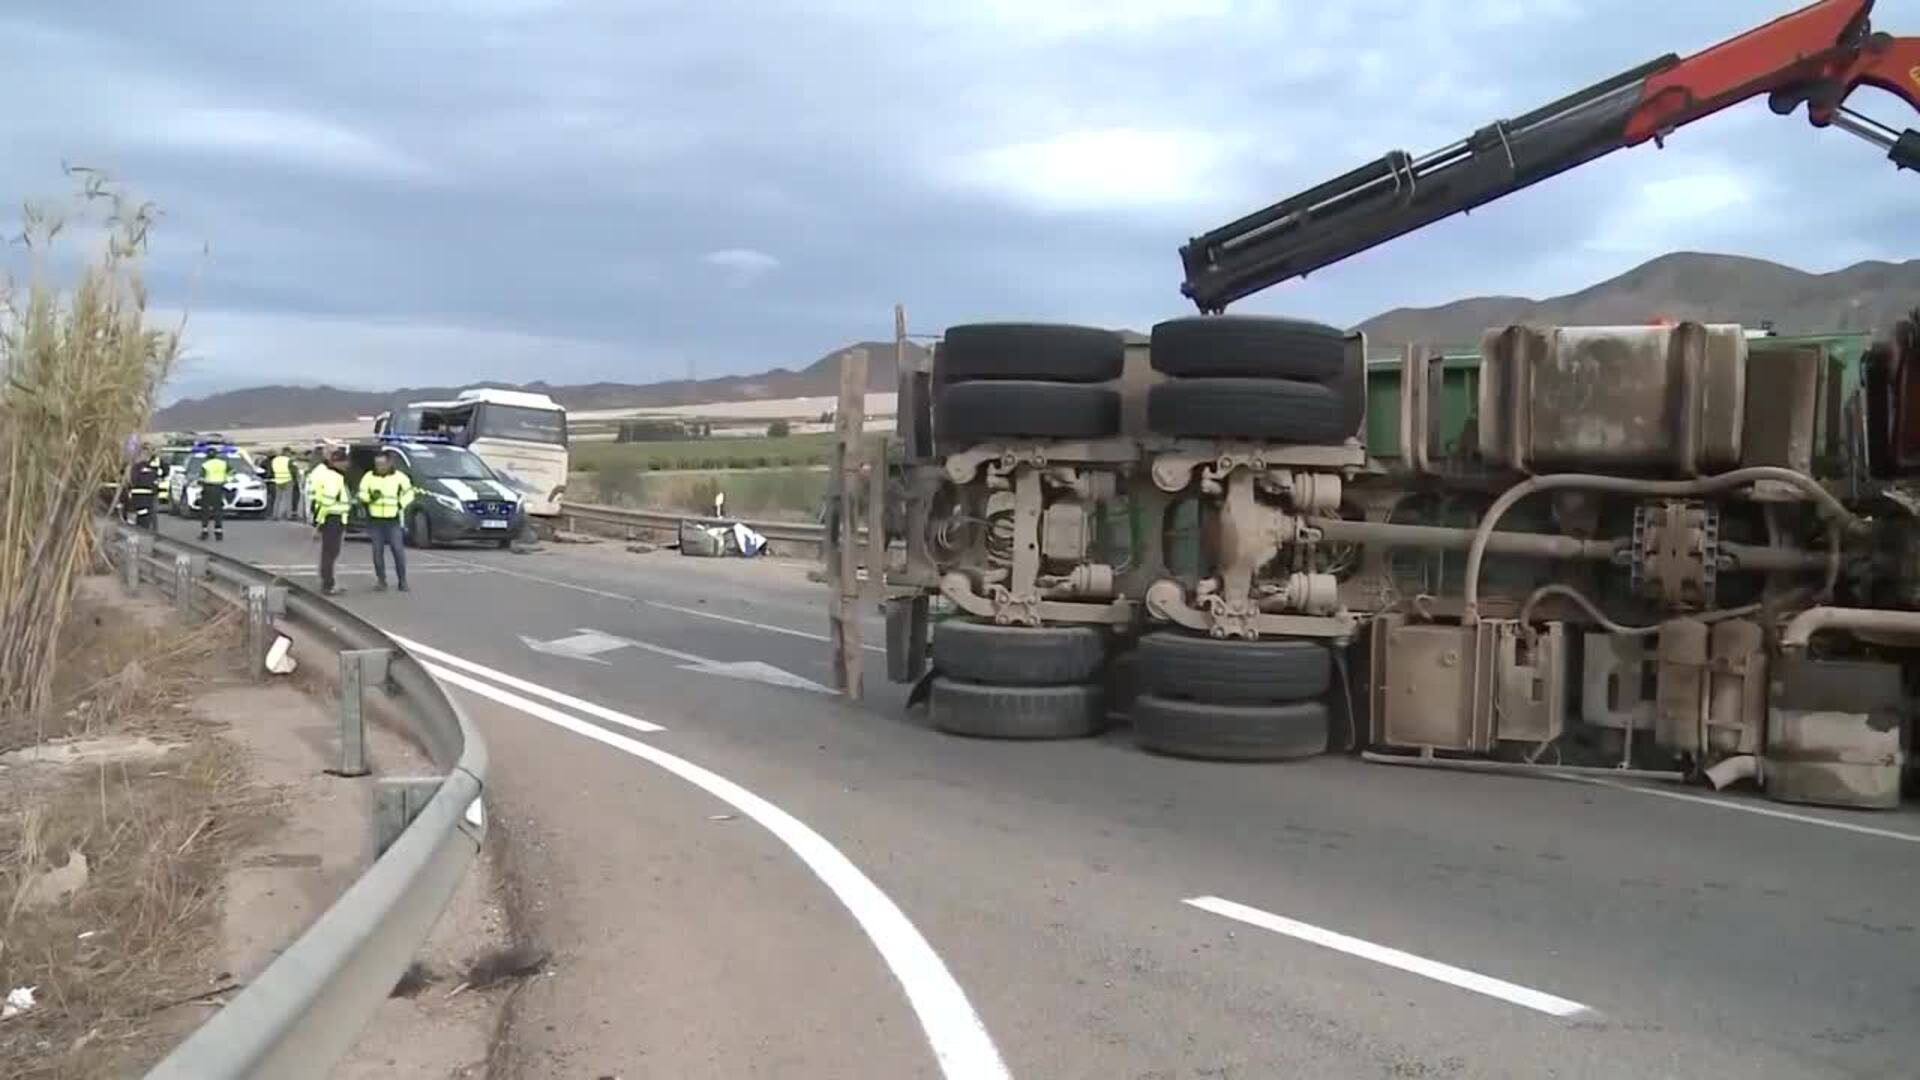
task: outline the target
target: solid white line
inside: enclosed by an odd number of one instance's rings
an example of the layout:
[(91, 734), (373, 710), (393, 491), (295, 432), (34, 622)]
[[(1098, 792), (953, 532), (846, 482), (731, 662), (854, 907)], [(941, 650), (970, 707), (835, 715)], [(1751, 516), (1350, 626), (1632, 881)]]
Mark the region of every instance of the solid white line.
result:
[(409, 651), (485, 677), (501, 684), (642, 733), (652, 733), (666, 730), (661, 725), (634, 717), (511, 675), (409, 639), (389, 633), (390, 637)]
[(1216, 897), (1187, 898), (1184, 903), (1209, 912), (1398, 969), (1558, 1017), (1576, 1017), (1593, 1012), (1583, 1004), (1436, 961)]
[(1009, 1073), (983, 1023), (943, 961), (895, 903), (824, 837), (780, 808), (726, 778), (661, 749), (516, 696), (432, 663), (423, 665), (437, 677), (658, 766), (704, 790), (762, 826), (790, 849), (835, 895), (868, 936), (903, 989), (922, 1026), (943, 1075), (950, 1080), (1007, 1080)]
[(1589, 776), (1569, 776), (1581, 782), (1613, 789), (1687, 802), (1813, 825), (1885, 839), (1920, 844), (1920, 834), (1862, 825), (1762, 806), (1727, 797), (1710, 797), (1649, 787)]
[[(832, 643), (829, 636), (739, 618), (653, 600), (641, 601), (650, 606), (685, 614), (820, 642)], [(885, 647), (862, 643), (863, 650), (882, 653), (886, 652)]]

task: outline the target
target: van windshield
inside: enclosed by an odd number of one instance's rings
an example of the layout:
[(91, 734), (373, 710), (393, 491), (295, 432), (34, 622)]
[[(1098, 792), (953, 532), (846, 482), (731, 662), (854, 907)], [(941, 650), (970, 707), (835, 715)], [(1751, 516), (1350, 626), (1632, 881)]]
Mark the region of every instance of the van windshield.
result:
[(454, 447), (410, 446), (405, 449), (415, 475), (423, 479), (493, 479), (492, 473), (478, 457), (469, 451)]

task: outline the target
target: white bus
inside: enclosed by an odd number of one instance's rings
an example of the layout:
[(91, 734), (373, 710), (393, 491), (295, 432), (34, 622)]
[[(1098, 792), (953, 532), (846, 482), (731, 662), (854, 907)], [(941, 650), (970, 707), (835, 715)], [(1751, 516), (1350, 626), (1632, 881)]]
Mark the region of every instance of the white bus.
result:
[(375, 434), (440, 436), (473, 452), (502, 479), (521, 491), (528, 513), (540, 516), (557, 516), (570, 469), (566, 411), (546, 394), (490, 388), (463, 390), (453, 401), (415, 402), (376, 417)]

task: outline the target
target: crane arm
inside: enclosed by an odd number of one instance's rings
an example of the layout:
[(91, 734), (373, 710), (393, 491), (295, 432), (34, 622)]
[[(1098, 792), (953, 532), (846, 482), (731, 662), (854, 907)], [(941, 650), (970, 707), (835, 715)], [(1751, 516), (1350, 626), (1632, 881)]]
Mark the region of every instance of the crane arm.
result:
[(1228, 304), (1274, 284), (1317, 270), (1455, 213), (1468, 211), (1619, 149), (1653, 141), (1740, 102), (1766, 94), (1774, 111), (1785, 116), (1804, 104), (1810, 124), (1840, 128), (1883, 147), (1898, 169), (1920, 169), (1920, 131), (1894, 129), (1845, 107), (1848, 96), (1862, 84), (1894, 93), (1920, 113), (1920, 37), (1899, 38), (1872, 31), (1869, 21), (1873, 0), (1822, 0), (1686, 58), (1669, 54), (1521, 116), (1485, 126), (1463, 140), (1418, 158), (1400, 150), (1190, 241), (1180, 249), (1187, 276), (1181, 290), (1204, 312), (1221, 312)]

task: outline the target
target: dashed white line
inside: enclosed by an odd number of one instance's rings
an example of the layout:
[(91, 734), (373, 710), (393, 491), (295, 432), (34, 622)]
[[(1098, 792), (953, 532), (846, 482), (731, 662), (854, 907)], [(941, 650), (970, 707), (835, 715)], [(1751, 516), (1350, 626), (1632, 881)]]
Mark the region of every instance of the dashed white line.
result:
[[(764, 631), (782, 634), (820, 642), (831, 642), (830, 636), (780, 626), (762, 623), (654, 600), (644, 600), (646, 605), (698, 617), (740, 625)], [(885, 647), (862, 643), (863, 650), (882, 653), (886, 652)]]
[(1010, 1074), (983, 1023), (943, 961), (895, 903), (824, 837), (779, 807), (716, 773), (651, 745), (528, 700), (441, 665), (427, 662), (422, 664), (435, 677), (658, 766), (714, 796), (766, 829), (792, 851), (844, 906), (866, 934), (903, 989), (923, 1029), (942, 1074), (949, 1080), (1009, 1080)]
[(1834, 829), (1884, 839), (1920, 844), (1920, 834), (1863, 825), (1758, 805), (1725, 796), (1709, 797), (1588, 776), (1568, 776), (1574, 780), (1589, 784), (1656, 797), (1687, 802)]
[(1590, 1016), (1594, 1013), (1587, 1005), (1289, 918), (1213, 896), (1188, 898), (1183, 903), (1218, 915), (1484, 995), (1561, 1018)]
[(653, 733), (665, 730), (661, 725), (635, 717), (511, 675), (404, 637), (389, 633), (391, 637), (409, 651), (493, 680), (501, 684), (642, 733)]

